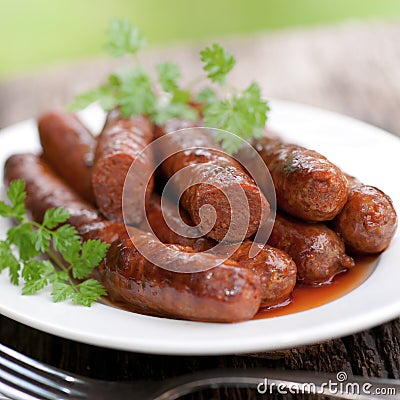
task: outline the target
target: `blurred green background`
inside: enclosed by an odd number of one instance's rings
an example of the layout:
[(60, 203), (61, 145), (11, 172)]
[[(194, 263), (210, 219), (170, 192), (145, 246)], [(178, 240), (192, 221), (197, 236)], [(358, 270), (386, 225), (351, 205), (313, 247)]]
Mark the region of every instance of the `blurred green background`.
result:
[(352, 19), (378, 18), (393, 19), (400, 16), (400, 0), (195, 0), (19, 0), (0, 0), (0, 75), (1, 79), (38, 68), (73, 59), (88, 58), (102, 53), (102, 44), (104, 40), (104, 32), (111, 17), (126, 17), (142, 29), (151, 45), (203, 39), (218, 36), (247, 34), (268, 29), (275, 29), (288, 27), (330, 23)]

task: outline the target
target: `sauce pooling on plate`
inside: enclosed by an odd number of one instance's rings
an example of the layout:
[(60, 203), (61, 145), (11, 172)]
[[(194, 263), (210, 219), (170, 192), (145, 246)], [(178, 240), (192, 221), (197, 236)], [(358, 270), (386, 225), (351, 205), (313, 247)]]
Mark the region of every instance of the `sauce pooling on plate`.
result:
[(334, 277), (331, 283), (318, 286), (312, 286), (297, 284), (292, 294), (292, 301), (288, 304), (274, 307), (259, 311), (255, 318), (256, 319), (271, 318), (296, 313), (318, 307), (340, 298), (349, 293), (355, 289), (368, 279), (375, 269), (379, 261), (379, 256), (357, 257), (355, 267), (341, 273)]

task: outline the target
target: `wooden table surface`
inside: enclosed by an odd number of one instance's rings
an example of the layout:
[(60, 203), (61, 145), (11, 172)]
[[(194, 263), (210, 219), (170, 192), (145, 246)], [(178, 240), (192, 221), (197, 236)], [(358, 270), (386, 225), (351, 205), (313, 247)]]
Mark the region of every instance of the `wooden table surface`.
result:
[[(369, 22), (365, 23), (352, 22), (341, 25), (261, 34), (253, 37), (232, 39), (222, 41), (240, 60), (232, 77), (236, 85), (244, 85), (251, 80), (259, 80), (266, 96), (294, 100), (337, 111), (367, 121), (400, 136), (400, 23)], [(100, 348), (63, 339), (35, 330), (0, 315), (0, 341), (36, 359), (69, 371), (92, 377), (110, 380), (159, 379), (204, 369), (227, 367), (262, 367), (334, 372), (342, 371), (365, 376), (400, 378), (400, 318), (364, 332), (318, 344), (271, 353), (214, 357), (179, 357), (139, 354)], [(96, 84), (112, 69), (125, 64), (125, 60), (98, 59), (67, 65), (56, 66), (37, 73), (0, 83), (0, 127), (34, 116), (49, 108), (66, 104), (74, 94)], [(144, 64), (150, 67), (162, 59), (172, 59), (183, 66), (186, 81), (198, 73), (197, 51), (202, 44), (177, 46), (167, 49), (152, 49), (144, 53)], [(184, 399), (225, 399), (240, 400), (261, 398), (254, 390), (224, 389), (216, 391), (205, 391)], [(373, 293), (369, 301), (380, 293)], [(293, 398), (286, 394), (285, 399)]]

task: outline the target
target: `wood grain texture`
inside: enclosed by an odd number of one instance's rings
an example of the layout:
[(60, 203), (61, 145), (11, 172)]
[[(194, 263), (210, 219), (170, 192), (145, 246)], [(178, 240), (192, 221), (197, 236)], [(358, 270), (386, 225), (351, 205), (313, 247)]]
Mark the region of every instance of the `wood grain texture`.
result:
[[(243, 86), (253, 79), (260, 82), (266, 96), (293, 100), (315, 105), (359, 118), (400, 135), (400, 56), (400, 23), (373, 23), (353, 23), (344, 25), (261, 34), (255, 37), (227, 40), (223, 41), (240, 61), (232, 77), (237, 85)], [(160, 379), (197, 370), (226, 367), (245, 368), (262, 367), (282, 369), (298, 369), (331, 372), (344, 371), (358, 375), (395, 378), (400, 379), (400, 320), (398, 319), (361, 333), (313, 345), (276, 352), (236, 356), (210, 357), (173, 357), (139, 354), (100, 348), (62, 339), (30, 328), (0, 316), (0, 341), (32, 357), (63, 369), (83, 375), (109, 380)], [(74, 94), (95, 85), (117, 66), (125, 65), (125, 61), (100, 59), (55, 68), (11, 81), (0, 83), (0, 127), (38, 114), (51, 107), (64, 105), (71, 100)], [(197, 51), (201, 46), (184, 45), (168, 49), (155, 49), (144, 52), (144, 65), (151, 66), (167, 58), (182, 64), (186, 81), (198, 74)], [(221, 389), (217, 391), (206, 391), (184, 398), (197, 400), (214, 399), (251, 400), (265, 398), (252, 390)]]

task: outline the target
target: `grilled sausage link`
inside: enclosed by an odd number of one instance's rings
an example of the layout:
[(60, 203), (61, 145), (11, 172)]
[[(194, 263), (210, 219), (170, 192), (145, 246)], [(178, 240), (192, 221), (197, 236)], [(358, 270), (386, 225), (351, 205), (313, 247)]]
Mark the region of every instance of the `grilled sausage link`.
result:
[[(253, 180), (244, 170), (239, 163), (217, 148), (213, 139), (203, 130), (198, 129), (195, 134), (179, 135), (169, 135), (169, 139), (163, 143), (159, 150), (162, 154), (171, 155), (161, 164), (161, 169), (165, 177), (169, 179), (176, 173), (184, 169), (184, 175), (174, 182), (178, 192), (182, 194), (181, 199), (181, 205), (188, 213), (195, 224), (199, 226), (202, 233), (215, 240), (236, 243), (253, 235), (257, 230), (260, 224), (267, 218), (269, 211), (269, 204)], [(156, 131), (159, 137), (183, 128), (193, 127), (192, 125), (181, 120), (170, 120)], [(206, 213), (202, 224), (200, 209), (204, 206), (210, 206), (215, 210), (216, 218), (214, 225), (210, 213)]]
[[(140, 227), (142, 229), (146, 231), (150, 228), (161, 242), (166, 243), (177, 244), (190, 247), (194, 250), (199, 252), (207, 250), (213, 247), (217, 244), (214, 240), (206, 237), (198, 237), (194, 238), (188, 228), (193, 224), (185, 210), (180, 207), (179, 214), (171, 200), (164, 200), (162, 208), (161, 201), (161, 197), (156, 193), (153, 192), (146, 203), (146, 212), (147, 220), (144, 220)], [(174, 227), (179, 227), (179, 234)], [(182, 225), (182, 220), (186, 225)], [(168, 225), (167, 220), (169, 221), (170, 226)]]
[[(7, 162), (5, 168), (5, 179), (7, 183), (19, 178), (25, 181), (27, 194), (26, 205), (36, 220), (41, 221), (48, 208), (63, 207), (72, 214), (69, 222), (75, 226), (84, 239), (97, 239), (112, 243), (105, 259), (95, 271), (94, 276), (104, 284), (112, 300), (122, 302), (125, 306), (134, 310), (156, 315), (193, 320), (219, 322), (233, 322), (247, 320), (253, 317), (259, 308), (261, 299), (261, 292), (258, 279), (252, 271), (241, 268), (234, 262), (228, 261), (204, 272), (190, 273), (179, 273), (166, 270), (151, 263), (134, 246), (127, 233), (125, 226), (119, 223), (104, 220), (98, 211), (82, 200), (59, 178), (54, 173), (46, 163), (34, 154), (14, 155)], [(148, 254), (155, 252), (162, 258), (180, 265), (185, 265), (186, 261), (191, 260), (195, 257), (198, 263), (206, 265), (216, 260), (213, 255), (190, 254), (190, 249), (175, 245), (165, 246), (152, 235), (133, 228), (129, 228)]]
[(278, 208), (298, 218), (313, 222), (331, 220), (341, 211), (348, 198), (347, 180), (341, 170), (319, 153), (296, 145), (283, 143), (279, 140), (264, 137), (253, 141), (254, 146), (266, 164), (271, 174), (275, 186)]
[(297, 266), (297, 276), (299, 281), (308, 284), (315, 284), (329, 282), (335, 275), (344, 270), (354, 266), (354, 260), (345, 253), (345, 247), (343, 242), (336, 233), (321, 223), (307, 223), (290, 218), (277, 213), (274, 226), (268, 242), (272, 246), (278, 248), (288, 253), (293, 259)]
[(43, 156), (56, 172), (70, 185), (87, 201), (94, 204), (94, 197), (91, 180), (91, 171), (93, 163), (94, 151), (97, 142), (91, 133), (80, 121), (75, 115), (59, 111), (52, 111), (41, 116), (38, 121), (38, 125), (40, 140), (43, 150)]
[[(149, 179), (149, 184), (146, 188), (147, 179), (152, 175), (153, 161), (146, 155), (139, 156), (143, 150), (153, 140), (153, 130), (152, 125), (148, 119), (142, 116), (125, 119), (120, 117), (118, 110), (110, 112), (102, 132), (99, 137), (95, 153), (94, 167), (92, 173), (92, 184), (97, 205), (105, 217), (111, 220), (123, 222), (122, 199), (124, 188), (128, 191), (127, 198), (130, 202), (124, 204), (127, 223), (134, 224), (139, 224), (144, 216), (144, 207), (143, 200), (145, 190), (148, 196), (153, 187), (153, 179)], [(136, 176), (129, 174), (126, 182), (128, 171), (135, 160), (140, 163), (140, 169), (144, 176)]]
[(389, 245), (395, 233), (397, 226), (397, 215), (390, 197), (380, 190), (375, 187), (367, 185), (361, 183), (353, 177), (348, 177), (349, 185), (349, 197), (342, 211), (333, 221), (333, 228), (343, 239), (346, 245), (347, 251), (351, 254), (369, 254), (378, 253), (386, 249)]
[(242, 267), (252, 270), (259, 278), (262, 293), (261, 308), (263, 308), (281, 303), (287, 300), (290, 296), (296, 283), (297, 268), (294, 262), (285, 252), (267, 245), (256, 244), (258, 252), (256, 256), (250, 257), (250, 249), (253, 243), (248, 239), (238, 247), (236, 251), (230, 245), (226, 245), (215, 247), (217, 243), (210, 239), (202, 237), (198, 238), (191, 238), (188, 230), (178, 233), (169, 227), (164, 217), (171, 223), (181, 226), (180, 217), (189, 227), (191, 223), (189, 216), (182, 209), (179, 216), (176, 209), (168, 200), (163, 202), (163, 208), (161, 208), (161, 198), (156, 194), (152, 194), (146, 206), (147, 219), (151, 228), (156, 235), (162, 242), (178, 244), (191, 247), (196, 251), (204, 251), (212, 249), (213, 254), (224, 257), (229, 256), (229, 259), (238, 263)]
[[(263, 308), (280, 303), (288, 299), (296, 283), (296, 266), (289, 256), (282, 252), (267, 245), (259, 248), (259, 254), (254, 258), (249, 258), (249, 253), (251, 242), (246, 242), (232, 255), (231, 260), (239, 262), (240, 266), (251, 269), (259, 276), (262, 293), (261, 307)], [(170, 229), (165, 220), (161, 208), (161, 198), (153, 192), (146, 203), (147, 219), (158, 239), (165, 243), (176, 244), (192, 247), (194, 251), (205, 251), (215, 246), (217, 242), (205, 237), (191, 238), (189, 232), (185, 232), (181, 235)], [(61, 167), (58, 170), (61, 177), (65, 178), (65, 172), (69, 171), (67, 159), (58, 155), (63, 154), (68, 154), (82, 147), (82, 141), (87, 139), (83, 137), (65, 132), (64, 140), (57, 141), (57, 148), (48, 148), (48, 152), (56, 150), (58, 157), (51, 158), (51, 166), (56, 164)], [(182, 225), (174, 207), (172, 203), (167, 201), (163, 204), (168, 220), (172, 219), (182, 230)], [(80, 177), (84, 176), (91, 171), (82, 166), (82, 160), (78, 159), (75, 165), (75, 176)], [(192, 225), (190, 218), (185, 211), (181, 209), (181, 216), (186, 225)], [(79, 185), (80, 179), (76, 179), (70, 182), (70, 186), (79, 193)], [(75, 152), (75, 158), (84, 154)], [(143, 231), (148, 229), (143, 223)], [(219, 255), (224, 256), (223, 248)], [(47, 144), (46, 140), (42, 142), (42, 146)], [(105, 225), (103, 229), (110, 230)], [(92, 141), (96, 140), (91, 135)], [(225, 251), (230, 251), (228, 246)], [(54, 133), (50, 129), (50, 134)]]
[[(249, 240), (245, 240), (229, 258), (231, 260), (236, 262), (243, 268), (251, 270), (258, 276), (262, 293), (261, 308), (264, 308), (285, 302), (289, 299), (296, 284), (297, 272), (297, 268), (295, 263), (287, 253), (283, 251), (268, 245), (256, 244)], [(214, 250), (213, 254), (220, 256), (224, 256), (230, 253), (232, 245), (225, 245), (218, 248), (218, 251)], [(250, 258), (250, 250), (253, 245), (257, 246), (258, 254)]]

